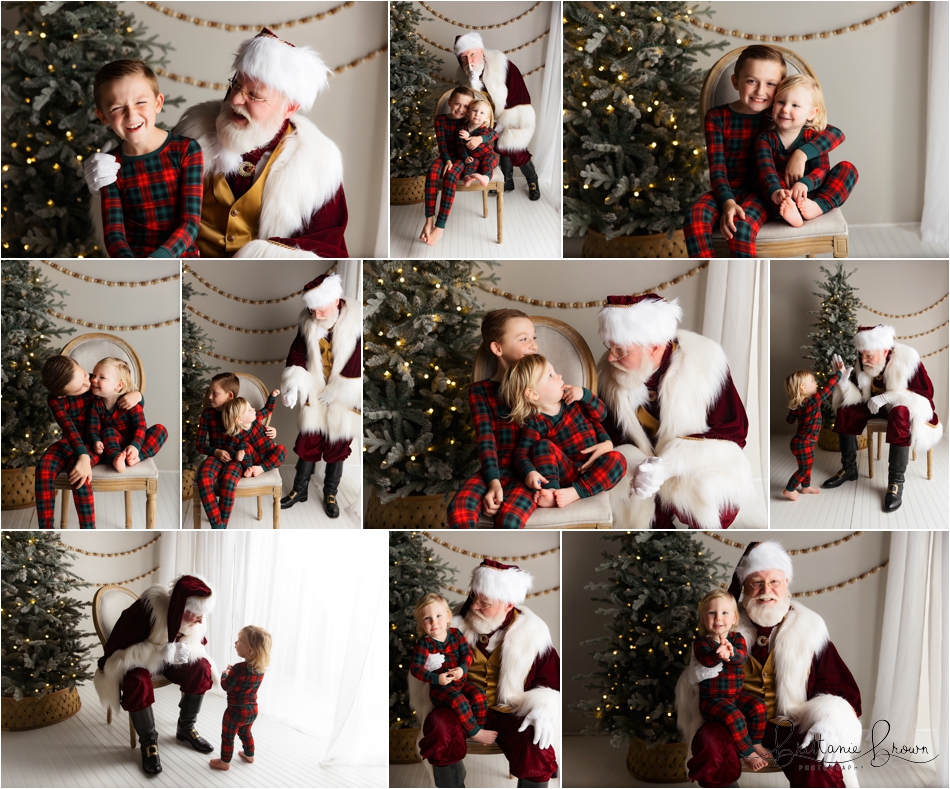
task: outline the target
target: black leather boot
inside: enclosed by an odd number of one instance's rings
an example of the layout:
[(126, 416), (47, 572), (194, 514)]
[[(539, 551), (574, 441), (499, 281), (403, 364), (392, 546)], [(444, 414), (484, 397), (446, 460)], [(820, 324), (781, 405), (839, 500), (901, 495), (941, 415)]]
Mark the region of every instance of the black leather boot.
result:
[(464, 782), (466, 775), (466, 771), (463, 762), (457, 762), (457, 763), (445, 766), (432, 766), (434, 781), (436, 787), (451, 789), (464, 789)]
[(883, 511), (892, 512), (900, 508), (902, 501), (902, 492), (905, 479), (905, 472), (908, 461), (910, 448), (905, 446), (899, 446), (889, 445), (888, 486), (883, 505)]
[(536, 783), (528, 781), (525, 779), (519, 778), (517, 782), (517, 787), (531, 788), (536, 787), (548, 787), (549, 783), (546, 781), (542, 783)]
[(541, 197), (538, 184), (538, 177), (532, 161), (520, 167), (522, 174), (526, 177), (528, 186), (529, 196), (529, 200), (534, 201), (539, 200)]
[(513, 191), (515, 187), (513, 179), (513, 165), (509, 156), (499, 156), (499, 165), (504, 177), (504, 192)]
[(343, 472), (343, 462), (326, 463), (324, 483), (324, 508), (327, 515), (331, 518), (338, 518), (340, 514), (340, 509), (336, 499), (336, 496)]
[(296, 471), (292, 489), (290, 493), (282, 498), (280, 502), (281, 509), (287, 509), (297, 503), (307, 501), (308, 497), (309, 485), (310, 479), (314, 471), (315, 464), (311, 462), (298, 459), (296, 466)]
[(143, 771), (150, 776), (160, 774), (162, 770), (157, 743), (157, 732), (155, 728), (153, 712), (151, 706), (142, 710), (130, 713), (131, 720), (140, 742), (142, 765)]
[(180, 711), (176, 735), (177, 739), (188, 743), (196, 750), (203, 753), (209, 753), (214, 750), (213, 746), (198, 733), (195, 727), (198, 714), (202, 705), (203, 695), (183, 694), (179, 705)]
[(847, 481), (853, 481), (858, 479), (857, 464), (857, 437), (850, 435), (839, 435), (839, 439), (842, 467), (835, 476), (828, 479), (822, 484), (822, 488), (835, 488)]

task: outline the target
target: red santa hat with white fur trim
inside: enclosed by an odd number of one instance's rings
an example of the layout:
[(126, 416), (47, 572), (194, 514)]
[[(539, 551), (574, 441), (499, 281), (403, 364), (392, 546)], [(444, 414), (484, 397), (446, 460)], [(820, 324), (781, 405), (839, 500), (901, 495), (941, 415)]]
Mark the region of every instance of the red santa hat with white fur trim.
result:
[(304, 287), (303, 301), (308, 309), (320, 309), (334, 303), (343, 297), (342, 278), (336, 274), (324, 274), (307, 283)]
[(894, 348), (896, 332), (894, 326), (880, 324), (876, 326), (859, 326), (854, 339), (854, 344), (857, 351), (889, 350)]
[(475, 49), (480, 49), (484, 51), (485, 47), (481, 36), (478, 32), (472, 31), (456, 37), (454, 47), (454, 53), (457, 58), (464, 52)]
[(532, 589), (534, 580), (531, 574), (522, 570), (516, 565), (506, 565), (490, 559), (485, 559), (480, 565), (473, 570), (470, 588), (473, 595), (479, 595), (489, 600), (511, 604), (516, 606), (523, 603), (528, 593)]
[(167, 617), (168, 642), (174, 642), (181, 628), (185, 610), (198, 615), (207, 615), (213, 610), (216, 600), (210, 587), (205, 581), (195, 575), (182, 575), (174, 584), (169, 601)]
[(232, 66), (233, 72), (259, 81), (272, 89), (280, 91), (287, 99), (300, 105), (300, 110), (306, 113), (311, 109), (317, 96), (327, 87), (330, 70), (316, 51), (306, 46), (296, 46), (279, 38), (267, 28), (263, 28), (258, 35), (243, 42), (239, 48)]
[(671, 302), (653, 293), (634, 296), (608, 296), (606, 305), (601, 311), (598, 319), (600, 336), (604, 342), (623, 347), (638, 345), (643, 346), (664, 345), (675, 338), (678, 325), (682, 318), (682, 311), (676, 298)]
[(739, 561), (735, 571), (741, 585), (751, 574), (768, 570), (777, 570), (785, 574), (790, 583), (793, 577), (793, 567), (791, 557), (781, 544), (776, 541), (764, 541), (750, 547)]

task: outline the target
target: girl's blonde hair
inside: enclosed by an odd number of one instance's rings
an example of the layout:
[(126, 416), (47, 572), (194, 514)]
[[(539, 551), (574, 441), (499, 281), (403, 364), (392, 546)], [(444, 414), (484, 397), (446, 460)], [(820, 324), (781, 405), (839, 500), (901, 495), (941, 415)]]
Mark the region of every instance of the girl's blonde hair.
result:
[(237, 397), (224, 403), (220, 410), (223, 424), (225, 428), (225, 432), (230, 436), (237, 436), (242, 430), (238, 421), (250, 404), (245, 398)]
[(739, 614), (735, 598), (727, 591), (721, 588), (716, 588), (711, 591), (702, 599), (698, 605), (699, 619), (699, 631), (702, 636), (708, 635), (708, 631), (705, 625), (705, 614), (707, 606), (714, 600), (724, 598), (730, 600), (735, 614), (735, 621), (729, 632), (737, 631)]
[(805, 88), (811, 91), (812, 100), (817, 111), (815, 116), (812, 120), (805, 123), (805, 127), (818, 131), (823, 131), (827, 125), (827, 113), (822, 89), (819, 82), (815, 78), (802, 74), (796, 74), (785, 77), (776, 89), (775, 96), (776, 100), (781, 93), (797, 88)]
[(501, 385), (500, 393), (503, 401), (510, 407), (510, 421), (522, 426), (526, 421), (540, 412), (540, 408), (527, 397), (526, 389), (536, 387), (547, 366), (547, 359), (539, 354), (532, 354), (524, 357), (520, 360), (507, 371)]
[(789, 410), (797, 410), (809, 397), (802, 392), (802, 386), (814, 376), (810, 371), (800, 369), (789, 375), (785, 380), (785, 386)]
[(272, 637), (270, 633), (261, 627), (252, 625), (243, 627), (238, 634), (244, 634), (247, 641), (250, 653), (245, 659), (245, 663), (256, 672), (263, 673), (269, 667), (272, 644)]
[(97, 362), (95, 366), (105, 365), (113, 369), (116, 374), (117, 380), (124, 384), (122, 394), (137, 391), (133, 379), (131, 369), (125, 361), (114, 357), (105, 357)]
[(416, 620), (418, 634), (424, 635), (424, 631), (421, 624), (421, 612), (430, 605), (441, 603), (445, 608), (448, 614), (450, 623), (453, 615), (449, 602), (445, 598), (437, 593), (427, 593), (419, 601), (416, 605), (414, 611), (414, 617)]
[(485, 105), (488, 111), (488, 116), (489, 120), (485, 125), (492, 129), (495, 125), (493, 110), (491, 104), (487, 101), (483, 99), (477, 99), (469, 105), (468, 111), (471, 112), (477, 105)]

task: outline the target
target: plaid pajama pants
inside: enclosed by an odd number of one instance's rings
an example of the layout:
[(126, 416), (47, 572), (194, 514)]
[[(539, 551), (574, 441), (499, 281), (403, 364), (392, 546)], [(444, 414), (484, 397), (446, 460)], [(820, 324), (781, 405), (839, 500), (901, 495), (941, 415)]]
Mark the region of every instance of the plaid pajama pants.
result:
[(258, 712), (258, 704), (234, 705), (229, 704), (223, 716), (222, 722), (221, 749), (221, 761), (227, 763), (231, 761), (233, 753), (233, 742), (236, 735), (241, 739), (244, 754), (253, 758), (255, 750), (251, 727), (256, 719)]
[(460, 685), (453, 683), (444, 686), (438, 685), (430, 685), (430, 698), (434, 706), (450, 708), (457, 716), (466, 736), (470, 737), (478, 733), (484, 725), (487, 713), (487, 699), (485, 693), (470, 681)]
[[(146, 430), (146, 435), (139, 450), (139, 458), (143, 460), (154, 456), (161, 449), (168, 437), (167, 429), (162, 425), (158, 424), (150, 427)], [(120, 432), (111, 426), (101, 430), (101, 440), (105, 447), (101, 460), (111, 463), (129, 444)]]
[(532, 461), (537, 471), (549, 481), (545, 487), (558, 488), (571, 483), (582, 499), (615, 487), (626, 472), (626, 460), (619, 452), (611, 451), (599, 456), (588, 469), (581, 471), (580, 467), (586, 460), (575, 462), (558, 446), (550, 440), (542, 439), (532, 448), (531, 455)]
[(490, 179), (499, 163), (499, 157), (497, 153), (493, 151), (491, 153), (478, 157), (473, 157), (473, 162), (466, 162), (461, 177), (462, 179), (475, 173), (487, 176)]
[[(238, 461), (223, 462), (209, 455), (199, 467), (197, 478), (199, 496), (213, 530), (226, 528), (233, 508), (237, 485), (243, 474), (244, 469)], [(215, 483), (218, 483), (219, 499), (215, 494)]]
[[(56, 499), (55, 480), (59, 474), (68, 472), (77, 461), (78, 457), (67, 440), (63, 439), (56, 442), (45, 451), (35, 472), (35, 495), (38, 525), (42, 529), (54, 529), (55, 503)], [(95, 529), (95, 513), (93, 492), (90, 485), (86, 484), (79, 488), (73, 488), (72, 493), (81, 529)], [(95, 466), (99, 461), (99, 456), (89, 455), (91, 465)]]
[[(722, 212), (712, 192), (707, 192), (690, 209), (685, 219), (684, 232), (688, 253), (691, 258), (712, 258), (716, 257), (712, 241), (712, 233), (719, 225)], [(731, 257), (756, 257), (755, 241), (759, 231), (769, 218), (769, 210), (765, 200), (755, 193), (736, 192), (736, 201), (745, 212), (746, 219), (735, 219), (736, 231), (732, 239), (727, 242)]]
[[(523, 529), (531, 513), (537, 508), (532, 493), (520, 480), (502, 478), (503, 500), (501, 507), (494, 517), (495, 528), (508, 529)], [(451, 529), (475, 529), (482, 510), (484, 496), (488, 489), (480, 473), (468, 479), (454, 497), (448, 508), (448, 524)]]
[(802, 438), (796, 435), (791, 439), (790, 448), (798, 463), (798, 470), (790, 478), (786, 486), (786, 490), (793, 491), (800, 487), (804, 488), (809, 486), (811, 481), (811, 471), (814, 455), (815, 441), (806, 438)]
[(753, 754), (753, 744), (761, 744), (765, 731), (767, 712), (765, 704), (761, 699), (743, 692), (732, 698), (700, 699), (699, 706), (703, 719), (707, 721), (716, 721), (725, 725), (733, 739), (741, 757), (745, 758)]
[(846, 161), (838, 164), (831, 168), (821, 184), (816, 190), (810, 191), (808, 196), (822, 208), (823, 213), (827, 213), (835, 207), (840, 207), (850, 195), (858, 179), (858, 173), (854, 165)]
[(438, 214), (435, 225), (440, 228), (444, 228), (454, 200), (458, 182), (466, 166), (464, 161), (457, 161), (453, 163), (453, 167), (443, 176), (440, 171), (444, 166), (444, 162), (437, 160), (431, 167), (426, 179), (425, 206), (427, 218), (436, 215), (435, 209), (438, 185), (441, 181), (442, 196)]

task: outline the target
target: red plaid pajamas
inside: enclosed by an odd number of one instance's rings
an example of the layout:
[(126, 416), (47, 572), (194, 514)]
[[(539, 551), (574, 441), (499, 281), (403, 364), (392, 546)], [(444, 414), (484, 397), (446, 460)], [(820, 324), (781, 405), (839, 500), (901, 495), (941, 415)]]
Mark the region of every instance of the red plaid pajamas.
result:
[(196, 436), (196, 450), (202, 454), (213, 456), (216, 449), (223, 449), (228, 437), (224, 427), (220, 412), (214, 408), (207, 408), (202, 411)]
[(128, 446), (135, 447), (139, 452), (140, 459), (152, 457), (159, 451), (166, 441), (168, 434), (166, 428), (160, 424), (147, 428), (143, 409), (140, 403), (127, 410), (123, 410), (116, 406), (110, 412), (102, 398), (95, 398), (88, 411), (88, 434), (90, 443), (102, 442), (105, 447), (100, 459), (110, 463)]
[(472, 150), (465, 149), (465, 158), (472, 157), (472, 162), (467, 162), (462, 174), (462, 178), (477, 173), (491, 178), (499, 162), (499, 156), (493, 147), (498, 136), (498, 132), (485, 126), (483, 126), (469, 132), (471, 137), (482, 137), (483, 141), (479, 146)]
[[(445, 642), (441, 643), (427, 635), (423, 635), (417, 640), (410, 659), (410, 672), (417, 679), (429, 685), (430, 698), (435, 706), (451, 708), (457, 717), (468, 738), (477, 734), (484, 725), (487, 712), (487, 701), (485, 693), (479, 688), (464, 679), (473, 660), (470, 646), (460, 631), (449, 627)], [(459, 666), (465, 670), (462, 680), (443, 685), (439, 685), (439, 675)], [(441, 654), (446, 658), (440, 667), (432, 671), (426, 670), (425, 665), (430, 654)]]
[(762, 700), (743, 691), (744, 674), (743, 665), (749, 654), (743, 635), (733, 631), (727, 637), (734, 649), (734, 655), (728, 660), (724, 660), (715, 653), (720, 644), (710, 636), (699, 638), (693, 644), (694, 656), (703, 666), (712, 667), (722, 664), (723, 668), (719, 675), (699, 683), (699, 707), (704, 720), (721, 722), (728, 729), (743, 759), (754, 754), (753, 744), (761, 744), (764, 735), (768, 709)]
[(830, 377), (823, 388), (808, 399), (797, 409), (789, 411), (785, 421), (792, 425), (797, 419), (799, 426), (796, 435), (791, 439), (790, 448), (798, 463), (798, 469), (789, 480), (785, 490), (793, 491), (800, 487), (810, 487), (814, 450), (821, 428), (821, 405), (831, 394), (841, 377), (841, 372), (837, 371)]
[(221, 687), (227, 692), (228, 704), (222, 720), (221, 762), (230, 763), (233, 753), (233, 742), (236, 735), (241, 739), (244, 754), (250, 757), (254, 756), (255, 750), (251, 727), (258, 714), (257, 693), (264, 674), (251, 671), (244, 661), (233, 666), (230, 672), (221, 673)]
[(227, 440), (222, 448), (229, 453), (235, 462), (238, 450), (245, 450), (245, 455), (242, 461), (238, 461), (245, 470), (259, 464), (265, 472), (280, 466), (286, 456), (285, 448), (281, 445), (277, 445), (267, 436), (265, 427), (262, 422), (256, 421), (247, 431), (243, 431), (236, 436), (227, 436)]
[[(237, 485), (242, 477), (244, 469), (240, 463), (234, 460), (225, 462), (211, 456), (205, 459), (199, 468), (196, 480), (201, 501), (213, 530), (226, 528), (233, 508)], [(220, 500), (215, 495), (216, 483), (218, 488)]]
[(436, 215), (436, 204), (439, 187), (443, 179), (443, 169), (447, 163), (457, 164), (465, 158), (466, 152), (462, 141), (457, 134), (464, 127), (466, 122), (465, 118), (456, 119), (444, 114), (435, 117), (435, 130), (439, 156), (432, 164), (426, 174), (425, 199), (425, 214), (427, 218)]

